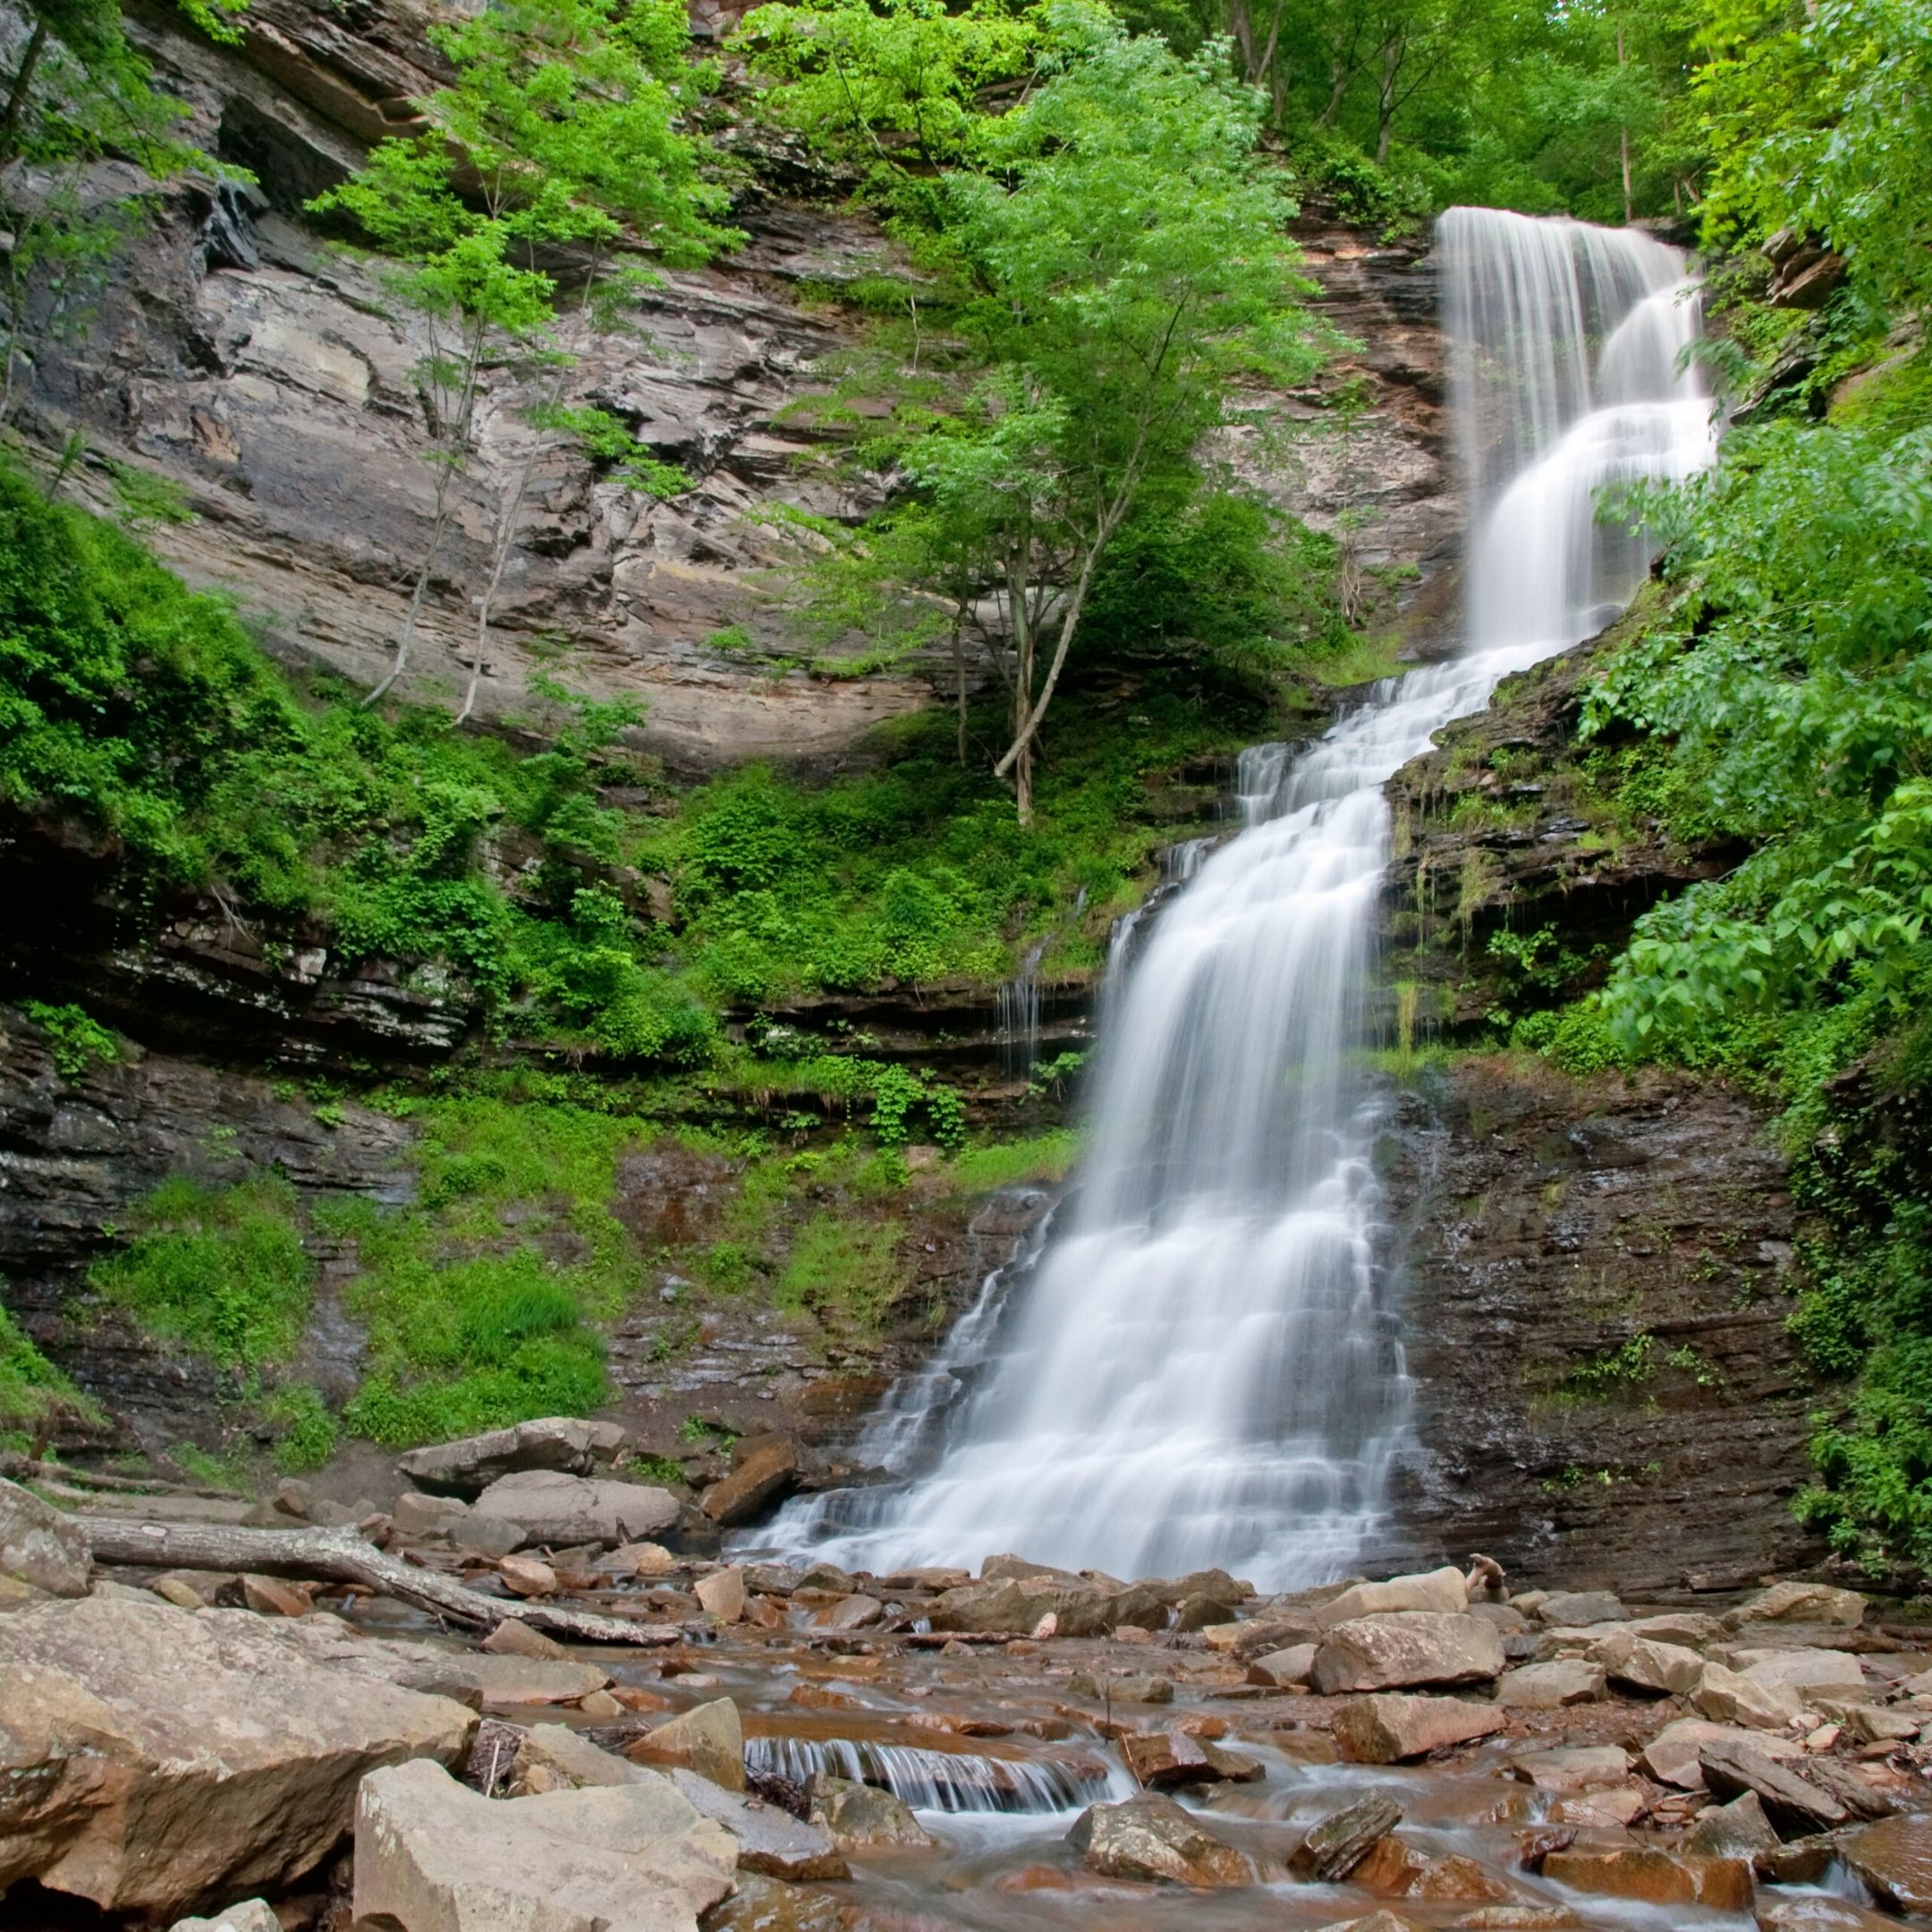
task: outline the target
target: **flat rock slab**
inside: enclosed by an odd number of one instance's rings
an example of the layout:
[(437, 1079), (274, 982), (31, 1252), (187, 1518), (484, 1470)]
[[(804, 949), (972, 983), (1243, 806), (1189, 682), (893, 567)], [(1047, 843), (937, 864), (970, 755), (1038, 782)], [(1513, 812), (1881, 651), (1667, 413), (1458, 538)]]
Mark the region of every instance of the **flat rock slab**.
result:
[(430, 1694), (501, 1706), (538, 1706), (572, 1703), (611, 1683), (610, 1674), (595, 1665), (563, 1659), (510, 1654), (451, 1652), (421, 1661), (398, 1661), (392, 1680)]
[(1547, 1792), (1566, 1794), (1620, 1784), (1630, 1773), (1630, 1757), (1620, 1746), (1607, 1746), (1560, 1748), (1528, 1753), (1513, 1758), (1507, 1767), (1510, 1775)]
[(682, 1512), (676, 1498), (664, 1488), (604, 1479), (585, 1478), (540, 1469), (510, 1474), (492, 1482), (477, 1499), (479, 1513), (520, 1526), (524, 1544), (559, 1547), (588, 1544), (623, 1545), (673, 1527)]
[(1755, 1914), (1758, 1932), (1901, 1932), (1898, 1919), (1843, 1899), (1823, 1895), (1790, 1898), (1761, 1897)]
[(114, 1597), (44, 1603), (0, 1617), (0, 1764), (8, 1772), (7, 1834), (0, 1839), (0, 1887), (28, 1877), (114, 1911), (166, 1920), (210, 1900), (284, 1891), (328, 1855), (350, 1827), (358, 1784), (368, 1773), (415, 1758), (453, 1763), (465, 1750), (475, 1719), (461, 1704), (316, 1663), (284, 1634), (301, 1627), (235, 1611), (187, 1612), (158, 1600)]
[(1315, 1657), (1311, 1682), (1321, 1694), (1467, 1684), (1496, 1678), (1505, 1666), (1500, 1635), (1488, 1621), (1470, 1615), (1417, 1611), (1366, 1615), (1330, 1628), (1322, 1640)]
[(1850, 1823), (1852, 1813), (1837, 1797), (1776, 1762), (1752, 1744), (1720, 1743), (1708, 1746), (1699, 1754), (1705, 1784), (1719, 1800), (1733, 1800), (1749, 1792), (1756, 1794), (1773, 1826), (1784, 1837), (1802, 1836)]
[(1602, 1665), (1582, 1658), (1571, 1658), (1529, 1665), (1505, 1673), (1496, 1684), (1496, 1702), (1505, 1707), (1533, 1709), (1555, 1709), (1577, 1704), (1601, 1700), (1606, 1696), (1607, 1674)]
[(500, 1478), (513, 1472), (539, 1470), (587, 1475), (599, 1454), (614, 1455), (624, 1439), (624, 1431), (615, 1425), (594, 1423), (575, 1418), (549, 1417), (407, 1452), (398, 1459), (397, 1469), (419, 1487), (439, 1495), (474, 1497)]
[(1405, 1575), (1382, 1581), (1354, 1584), (1316, 1608), (1313, 1621), (1324, 1631), (1365, 1615), (1421, 1611), (1460, 1615), (1469, 1608), (1467, 1585), (1462, 1572), (1451, 1565), (1434, 1572)]
[(1719, 1911), (1750, 1911), (1756, 1890), (1750, 1863), (1740, 1859), (1688, 1857), (1642, 1846), (1580, 1846), (1548, 1853), (1541, 1868), (1546, 1879), (1582, 1891), (1663, 1905), (1699, 1906)]
[(1679, 1719), (1664, 1727), (1640, 1753), (1640, 1768), (1657, 1782), (1686, 1790), (1702, 1789), (1706, 1784), (1699, 1758), (1705, 1749), (1725, 1744), (1756, 1745), (1782, 1760), (1803, 1755), (1801, 1745), (1752, 1731), (1690, 1717)]
[(419, 1761), (380, 1772), (364, 1780), (356, 1808), (353, 1909), (359, 1919), (388, 1916), (411, 1932), (696, 1932), (699, 1914), (730, 1893), (737, 1862), (737, 1845), (724, 1827), (700, 1815), (668, 1780), (492, 1801), (462, 1785), (437, 1767)]
[(1840, 1841), (1841, 1856), (1879, 1898), (1901, 1912), (1932, 1914), (1932, 1818), (1917, 1814), (1884, 1819), (1845, 1835)]

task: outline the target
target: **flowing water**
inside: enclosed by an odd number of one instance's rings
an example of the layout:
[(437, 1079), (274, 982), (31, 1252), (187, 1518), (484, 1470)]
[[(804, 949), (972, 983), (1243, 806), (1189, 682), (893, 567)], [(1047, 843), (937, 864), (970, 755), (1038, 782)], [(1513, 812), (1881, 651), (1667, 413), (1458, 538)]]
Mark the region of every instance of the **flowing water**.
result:
[(1385, 682), (1301, 757), (1265, 745), (1241, 759), (1240, 835), (1188, 855), (1185, 886), (1123, 952), (1125, 981), (1111, 989), (1080, 1191), (1033, 1266), (992, 1284), (932, 1367), (885, 1411), (860, 1451), (906, 1481), (796, 1503), (776, 1526), (776, 1542), (879, 1572), (1014, 1549), (1042, 1562), (1134, 1577), (1222, 1564), (1267, 1587), (1291, 1587), (1343, 1572), (1382, 1513), (1386, 1473), (1404, 1438), (1408, 1386), (1378, 1257), (1385, 1210), (1370, 1154), (1382, 1098), (1363, 1050), (1374, 1043), (1375, 929), (1390, 826), (1380, 786), (1447, 722), (1484, 705), (1498, 680), (1589, 636), (1630, 597), (1648, 559), (1641, 538), (1595, 521), (1603, 486), (1690, 473), (1712, 451), (1711, 408), (1680, 362), (1699, 326), (1695, 290), (1680, 253), (1639, 233), (1460, 208), (1444, 216), (1436, 236), (1454, 363), (1453, 407), (1470, 516), (1467, 647), (1459, 657)]

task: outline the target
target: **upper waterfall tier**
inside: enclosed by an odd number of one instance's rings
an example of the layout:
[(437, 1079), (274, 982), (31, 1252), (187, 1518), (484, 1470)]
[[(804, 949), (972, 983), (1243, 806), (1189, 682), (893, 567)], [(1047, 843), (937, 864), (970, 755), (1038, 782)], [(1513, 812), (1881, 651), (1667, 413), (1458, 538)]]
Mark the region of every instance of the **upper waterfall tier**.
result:
[(1018, 1549), (1035, 1560), (1132, 1576), (1222, 1564), (1271, 1588), (1345, 1571), (1384, 1509), (1385, 1479), (1408, 1427), (1408, 1387), (1385, 1258), (1384, 1204), (1371, 1151), (1385, 1095), (1367, 1067), (1376, 904), (1389, 848), (1382, 783), (1451, 719), (1482, 706), (1499, 678), (1575, 641), (1633, 587), (1646, 557), (1640, 538), (1596, 522), (1603, 485), (1685, 474), (1710, 453), (1709, 409), (1680, 364), (1698, 319), (1683, 258), (1646, 236), (1476, 210), (1453, 210), (1438, 229), (1458, 360), (1453, 401), (1479, 526), (1470, 550), (1470, 647), (1458, 659), (1389, 681), (1299, 760), (1264, 746), (1242, 761), (1243, 832), (1207, 859), (1155, 923), (1110, 997), (1080, 1194), (1035, 1262), (992, 1283), (931, 1369), (896, 1390), (860, 1450), (909, 1481), (800, 1502), (780, 1520), (777, 1541), (878, 1570)]

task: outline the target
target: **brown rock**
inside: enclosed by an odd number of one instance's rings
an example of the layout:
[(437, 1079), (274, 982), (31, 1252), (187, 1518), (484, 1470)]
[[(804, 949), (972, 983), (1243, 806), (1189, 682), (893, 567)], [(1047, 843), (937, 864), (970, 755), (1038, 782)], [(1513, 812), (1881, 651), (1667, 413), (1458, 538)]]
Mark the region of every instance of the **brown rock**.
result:
[(1699, 1754), (1706, 1785), (1721, 1800), (1733, 1799), (1749, 1791), (1756, 1792), (1771, 1823), (1784, 1837), (1795, 1837), (1848, 1823), (1852, 1814), (1841, 1801), (1750, 1745), (1713, 1744)]
[(1630, 1846), (1579, 1846), (1548, 1853), (1541, 1866), (1545, 1878), (1583, 1891), (1666, 1905), (1694, 1905), (1721, 1911), (1747, 1911), (1751, 1909), (1755, 1890), (1750, 1865), (1743, 1860), (1688, 1857), (1648, 1848)]
[(731, 1473), (705, 1491), (700, 1506), (707, 1517), (722, 1527), (733, 1527), (751, 1521), (795, 1489), (800, 1473), (797, 1446), (788, 1436), (773, 1435), (741, 1440), (734, 1447)]
[(538, 1559), (507, 1555), (498, 1563), (499, 1573), (506, 1589), (518, 1597), (528, 1598), (544, 1597), (555, 1595), (558, 1586), (556, 1572), (550, 1565)]
[[(1688, 1790), (1703, 1789), (1704, 1778), (1699, 1758), (1705, 1749), (1724, 1744), (1749, 1745), (1760, 1741), (1758, 1733), (1693, 1718), (1682, 1718), (1669, 1724), (1653, 1738), (1641, 1754), (1640, 1764), (1646, 1774), (1658, 1782)], [(1798, 1747), (1791, 1746), (1791, 1754), (1797, 1754)], [(1767, 1754), (1772, 1746), (1765, 1740)]]
[(1519, 1904), (1481, 1907), (1452, 1921), (1455, 1932), (1578, 1932), (1583, 1922), (1567, 1907), (1551, 1903), (1530, 1905)]
[(636, 1762), (683, 1767), (729, 1791), (742, 1792), (745, 1788), (741, 1721), (736, 1705), (727, 1697), (699, 1706), (648, 1733), (625, 1748), (625, 1755)]
[(1758, 1853), (1774, 1849), (1779, 1842), (1756, 1792), (1748, 1791), (1729, 1803), (1709, 1806), (1700, 1812), (1681, 1841), (1678, 1849), (1691, 1855), (1754, 1858)]
[(1844, 1835), (1840, 1841), (1841, 1857), (1885, 1903), (1903, 1913), (1932, 1914), (1932, 1818), (1922, 1813), (1884, 1819)]
[(309, 1593), (299, 1586), (269, 1577), (250, 1573), (241, 1576), (241, 1588), (245, 1606), (259, 1614), (294, 1618), (308, 1615), (315, 1606)]
[(1644, 1792), (1631, 1785), (1615, 1788), (1595, 1790), (1559, 1799), (1550, 1806), (1548, 1816), (1550, 1823), (1573, 1825), (1595, 1830), (1626, 1827), (1648, 1809)]
[(1380, 1793), (1371, 1793), (1327, 1815), (1311, 1827), (1288, 1860), (1290, 1871), (1299, 1878), (1324, 1883), (1338, 1883), (1347, 1878), (1378, 1842), (1392, 1832), (1402, 1814), (1394, 1802)]
[(1630, 1756), (1618, 1746), (1609, 1745), (1592, 1747), (1565, 1747), (1528, 1753), (1513, 1758), (1506, 1767), (1508, 1775), (1549, 1793), (1566, 1794), (1622, 1784), (1630, 1772)]
[(58, 1597), (79, 1597), (88, 1594), (92, 1562), (82, 1528), (31, 1492), (5, 1479), (0, 1479), (0, 1572)]
[(517, 1619), (506, 1618), (482, 1642), (479, 1648), (490, 1654), (567, 1661), (570, 1654), (563, 1645)]
[(1507, 1707), (1535, 1709), (1555, 1709), (1572, 1705), (1602, 1700), (1606, 1694), (1606, 1672), (1602, 1665), (1578, 1657), (1530, 1665), (1506, 1672), (1497, 1682), (1496, 1702)]
[(1279, 1687), (1309, 1681), (1318, 1648), (1314, 1643), (1305, 1643), (1267, 1653), (1252, 1661), (1249, 1666), (1249, 1682), (1266, 1686)]
[(845, 1851), (889, 1847), (928, 1848), (935, 1843), (905, 1804), (889, 1792), (819, 1773), (813, 1777), (808, 1789), (810, 1822), (828, 1833), (837, 1846)]
[(1383, 1614), (1420, 1612), (1455, 1614), (1465, 1613), (1470, 1603), (1465, 1576), (1452, 1565), (1433, 1572), (1403, 1575), (1380, 1582), (1366, 1582), (1352, 1586), (1321, 1604), (1313, 1613), (1318, 1628), (1323, 1631), (1359, 1618)]
[(1756, 1911), (1757, 1932), (1899, 1932), (1899, 1921), (1844, 1899), (1825, 1896), (1761, 1899)]
[(1485, 1620), (1466, 1614), (1411, 1612), (1363, 1616), (1332, 1627), (1321, 1640), (1310, 1679), (1317, 1690), (1326, 1695), (1437, 1685), (1453, 1686), (1494, 1679), (1501, 1674), (1504, 1661), (1501, 1641), (1494, 1627)]
[(1512, 1888), (1490, 1876), (1477, 1861), (1463, 1855), (1449, 1854), (1427, 1860), (1422, 1869), (1417, 1873), (1404, 1895), (1419, 1901), (1500, 1903), (1509, 1902), (1518, 1895)]
[(722, 1624), (736, 1623), (743, 1616), (747, 1602), (745, 1573), (741, 1567), (733, 1566), (720, 1570), (699, 1580), (692, 1590), (700, 1606)]
[(1258, 1877), (1247, 1856), (1215, 1835), (1193, 1815), (1163, 1794), (1148, 1792), (1120, 1803), (1093, 1806), (1080, 1815), (1068, 1834), (1068, 1841), (1080, 1851), (1088, 1868), (1108, 1877), (1214, 1887), (1250, 1885)]
[(676, 1569), (676, 1562), (671, 1553), (662, 1546), (653, 1542), (640, 1542), (623, 1545), (610, 1553), (609, 1563), (611, 1569), (643, 1578), (661, 1577), (671, 1573)]
[(810, 1620), (810, 1628), (817, 1631), (848, 1631), (868, 1627), (879, 1622), (884, 1615), (884, 1606), (876, 1598), (862, 1593), (852, 1593), (817, 1611)]
[(1608, 1669), (1611, 1680), (1623, 1689), (1657, 1696), (1688, 1696), (1696, 1690), (1706, 1667), (1703, 1657), (1694, 1650), (1647, 1639), (1636, 1639), (1621, 1660)]
[(1868, 1600), (1857, 1592), (1818, 1582), (1782, 1582), (1771, 1585), (1726, 1615), (1724, 1622), (1735, 1629), (1750, 1623), (1788, 1623), (1851, 1628), (1862, 1623)]
[(1352, 1884), (1382, 1896), (1404, 1896), (1430, 1861), (1428, 1853), (1392, 1833), (1373, 1844), (1351, 1875)]
[(1395, 1763), (1485, 1736), (1505, 1727), (1505, 1715), (1493, 1707), (1453, 1699), (1383, 1693), (1351, 1699), (1337, 1710), (1333, 1725), (1335, 1742), (1347, 1759), (1362, 1763)]
[(1259, 1761), (1223, 1750), (1207, 1740), (1187, 1734), (1177, 1728), (1161, 1733), (1127, 1733), (1120, 1741), (1128, 1768), (1143, 1788), (1165, 1790), (1204, 1783), (1258, 1781), (1264, 1774)]
[(1699, 1712), (1715, 1723), (1772, 1731), (1783, 1731), (1806, 1710), (1802, 1699), (1788, 1686), (1765, 1683), (1711, 1660), (1705, 1665), (1692, 1697)]

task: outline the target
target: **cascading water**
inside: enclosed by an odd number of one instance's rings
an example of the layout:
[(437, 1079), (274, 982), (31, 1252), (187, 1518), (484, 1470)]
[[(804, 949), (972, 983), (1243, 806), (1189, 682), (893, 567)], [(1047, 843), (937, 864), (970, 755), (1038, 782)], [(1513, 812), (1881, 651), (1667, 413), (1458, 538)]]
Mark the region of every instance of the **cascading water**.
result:
[(1631, 594), (1648, 562), (1641, 538), (1596, 523), (1596, 493), (1607, 483), (1686, 475), (1710, 457), (1711, 408), (1681, 363), (1699, 321), (1683, 257), (1642, 233), (1456, 208), (1436, 231), (1454, 362), (1453, 405), (1470, 507), (1469, 648), (1460, 658), (1388, 681), (1299, 760), (1262, 746), (1241, 760), (1242, 832), (1194, 866), (1190, 883), (1133, 945), (1128, 978), (1112, 998), (1080, 1196), (1031, 1271), (1009, 1291), (989, 1288), (923, 1381), (919, 1402), (956, 1396), (939, 1414), (896, 1402), (861, 1448), (909, 1482), (803, 1501), (780, 1518), (775, 1540), (878, 1571), (1017, 1548), (1038, 1561), (1131, 1577), (1221, 1564), (1273, 1588), (1342, 1572), (1382, 1512), (1385, 1474), (1403, 1436), (1408, 1394), (1393, 1318), (1378, 1294), (1377, 1240), (1383, 1206), (1369, 1151), (1381, 1099), (1366, 1066), (1374, 936), (1390, 823), (1379, 787), (1448, 721), (1482, 706), (1498, 680), (1586, 637)]

